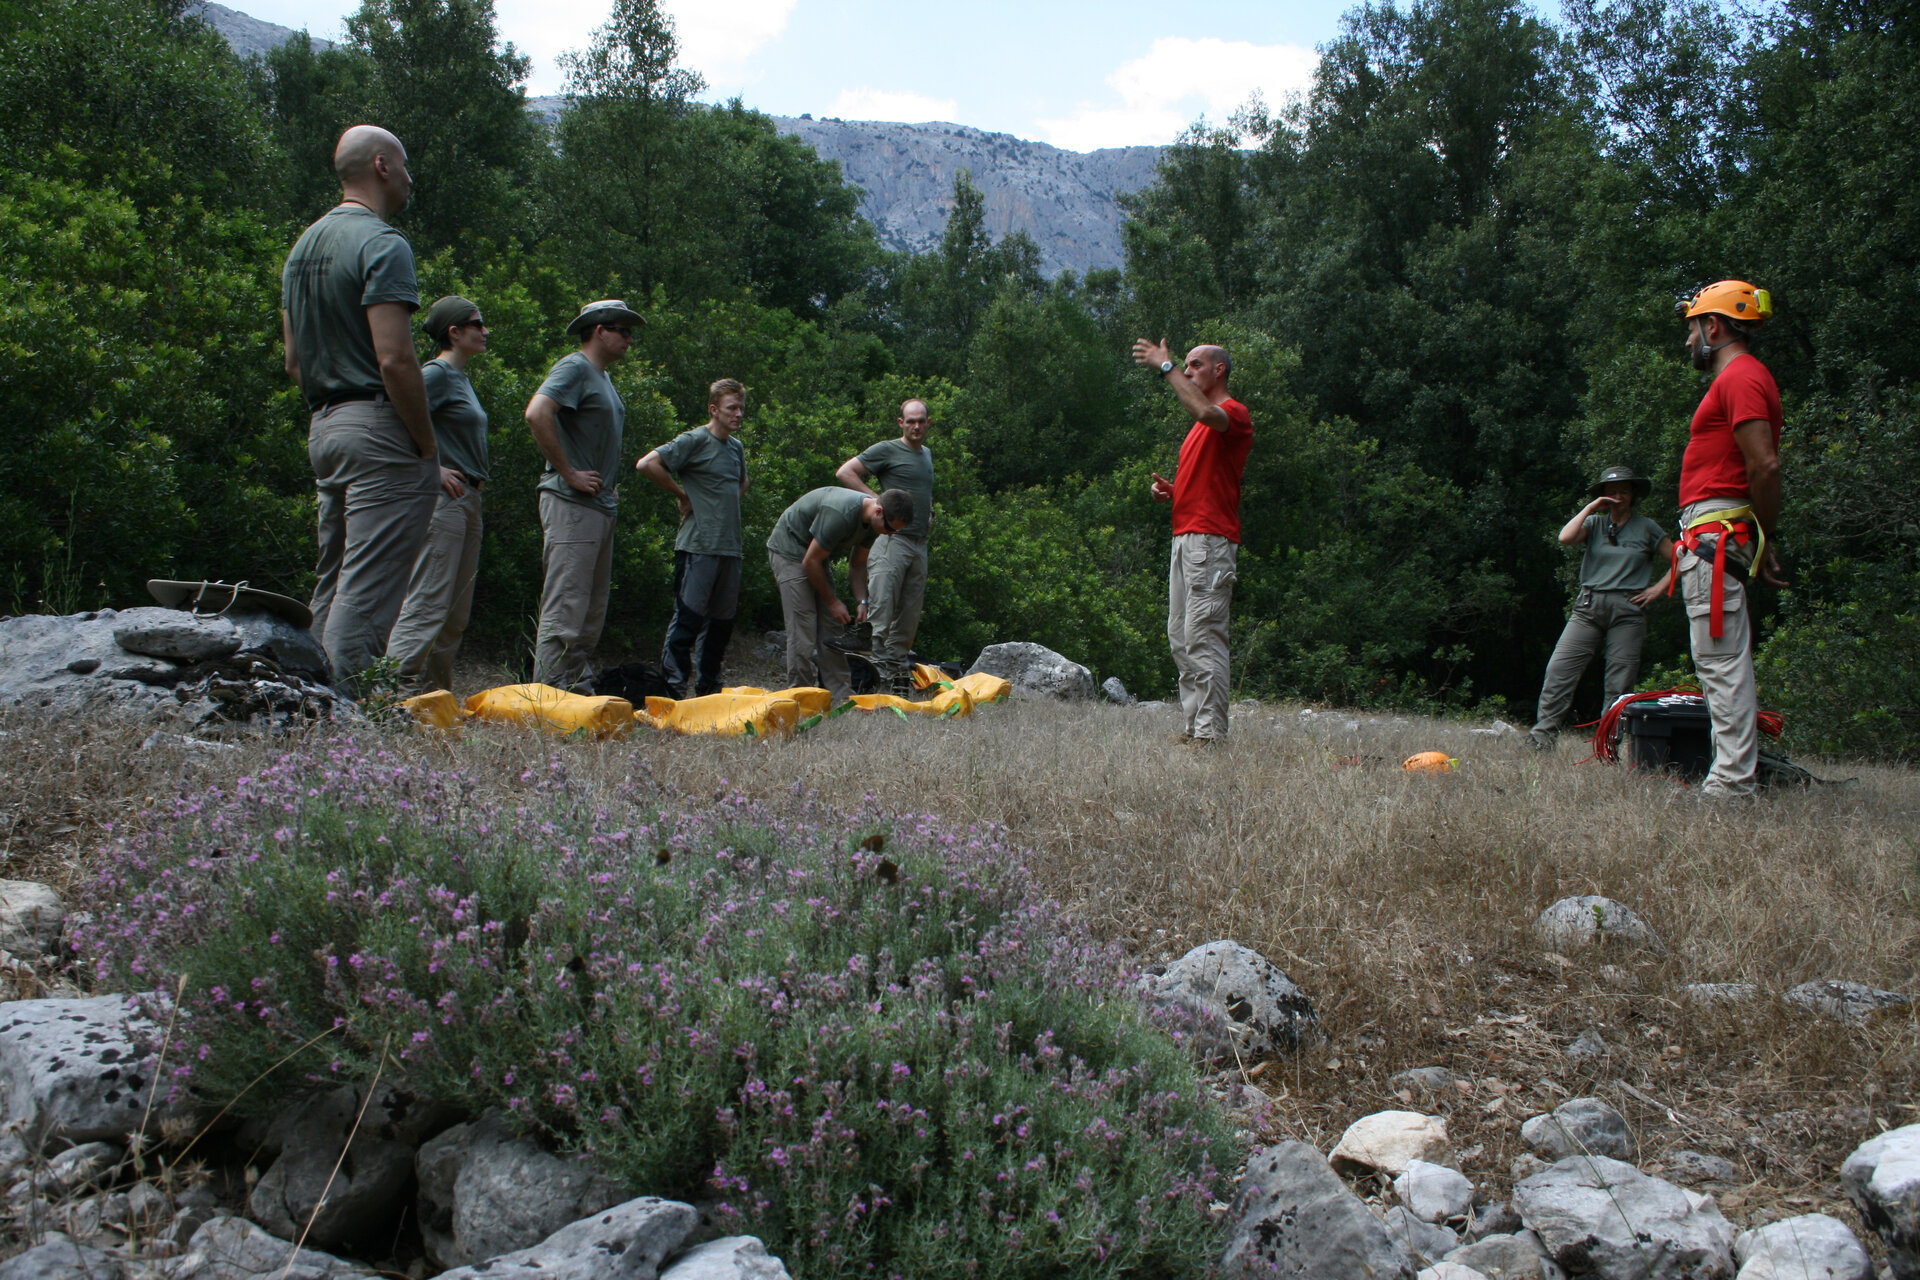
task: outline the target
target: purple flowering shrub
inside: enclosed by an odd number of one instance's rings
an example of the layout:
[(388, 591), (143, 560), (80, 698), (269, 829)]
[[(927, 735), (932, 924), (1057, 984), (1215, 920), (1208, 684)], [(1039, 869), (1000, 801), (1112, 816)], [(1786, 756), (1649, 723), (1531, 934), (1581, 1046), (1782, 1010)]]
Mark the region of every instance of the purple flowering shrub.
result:
[(1117, 952), (1098, 947), (1041, 894), (999, 832), (794, 803), (775, 810), (733, 796), (699, 805), (642, 784), (597, 804), (580, 795), (557, 760), (509, 805), (482, 799), (469, 778), (406, 764), (343, 740), (323, 755), (289, 755), (234, 788), (182, 800), (117, 841), (76, 944), (99, 986), (169, 993), (187, 975), (166, 1055), (176, 1083), (244, 1113), (270, 1114), (293, 1088), (371, 1077), (377, 1065), (421, 1095), (507, 1111), (560, 1147), (589, 1151), (636, 1192), (721, 1201), (736, 1230), (760, 1234), (801, 1275), (1037, 1277), (1198, 1275), (1220, 1246), (1206, 1210), (1238, 1156), (1176, 1036), (1147, 1021)]

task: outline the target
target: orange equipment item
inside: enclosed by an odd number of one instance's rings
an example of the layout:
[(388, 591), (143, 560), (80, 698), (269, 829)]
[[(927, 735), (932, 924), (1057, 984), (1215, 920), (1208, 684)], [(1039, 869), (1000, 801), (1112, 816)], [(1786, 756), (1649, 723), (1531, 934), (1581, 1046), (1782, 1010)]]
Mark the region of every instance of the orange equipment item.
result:
[(1704, 287), (1686, 306), (1682, 315), (1689, 319), (1706, 314), (1720, 314), (1732, 319), (1761, 325), (1772, 315), (1771, 294), (1744, 281), (1736, 280), (1723, 280)]
[(1403, 762), (1402, 768), (1407, 771), (1429, 773), (1443, 773), (1451, 771), (1457, 764), (1457, 759), (1449, 757), (1444, 751), (1426, 751), (1411, 756)]

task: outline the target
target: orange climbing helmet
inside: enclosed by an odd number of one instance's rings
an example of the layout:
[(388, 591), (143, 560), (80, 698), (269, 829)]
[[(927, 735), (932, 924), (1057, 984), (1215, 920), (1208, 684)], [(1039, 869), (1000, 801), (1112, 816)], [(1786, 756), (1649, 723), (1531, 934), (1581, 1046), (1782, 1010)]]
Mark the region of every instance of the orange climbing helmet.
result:
[(1734, 320), (1761, 325), (1772, 315), (1772, 305), (1769, 292), (1739, 280), (1723, 280), (1703, 287), (1689, 300), (1684, 300), (1678, 305), (1683, 317), (1688, 319), (1709, 314), (1719, 314)]

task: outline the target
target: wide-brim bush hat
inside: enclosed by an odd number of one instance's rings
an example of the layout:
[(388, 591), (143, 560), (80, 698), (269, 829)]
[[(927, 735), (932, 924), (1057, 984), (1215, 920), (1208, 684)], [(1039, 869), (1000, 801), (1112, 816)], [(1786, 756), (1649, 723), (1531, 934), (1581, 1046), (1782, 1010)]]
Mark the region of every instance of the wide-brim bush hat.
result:
[(1599, 497), (1606, 486), (1619, 483), (1629, 483), (1632, 487), (1636, 500), (1643, 500), (1648, 497), (1651, 491), (1651, 481), (1634, 473), (1633, 468), (1626, 466), (1608, 467), (1591, 486), (1588, 491), (1590, 497)]
[(278, 617), (302, 629), (310, 629), (313, 617), (308, 605), (296, 599), (238, 583), (154, 579), (147, 582), (149, 593), (163, 606), (205, 614), (218, 614), (237, 606), (258, 609)]
[(590, 331), (593, 326), (618, 324), (645, 325), (645, 318), (620, 299), (604, 299), (587, 303), (576, 317), (566, 327), (566, 334), (578, 337)]

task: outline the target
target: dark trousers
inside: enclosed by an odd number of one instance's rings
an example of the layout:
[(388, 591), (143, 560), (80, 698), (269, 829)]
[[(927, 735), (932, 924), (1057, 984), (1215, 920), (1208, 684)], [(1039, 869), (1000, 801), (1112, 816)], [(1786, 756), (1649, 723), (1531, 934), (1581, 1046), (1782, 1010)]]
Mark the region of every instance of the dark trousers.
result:
[[(692, 553), (676, 551), (673, 584), (675, 607), (663, 647), (661, 665), (664, 679), (677, 690), (686, 690), (696, 643), (698, 647), (697, 679), (692, 680), (694, 697), (720, 692), (722, 663), (734, 626), (733, 609), (729, 601), (724, 606), (729, 616), (721, 619), (699, 611), (689, 600), (686, 578)], [(736, 568), (733, 578), (734, 592), (737, 596), (738, 573)], [(699, 602), (713, 608), (708, 599)]]

